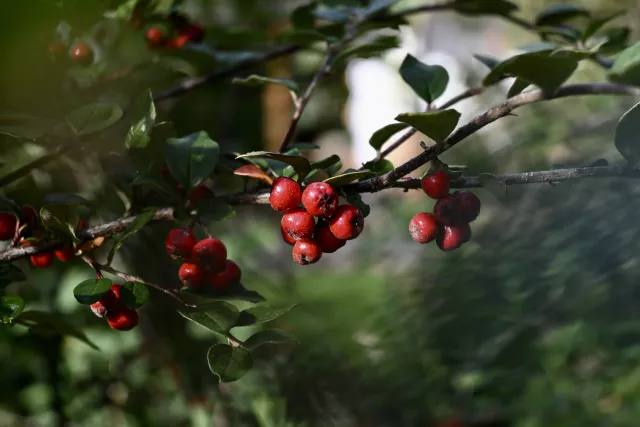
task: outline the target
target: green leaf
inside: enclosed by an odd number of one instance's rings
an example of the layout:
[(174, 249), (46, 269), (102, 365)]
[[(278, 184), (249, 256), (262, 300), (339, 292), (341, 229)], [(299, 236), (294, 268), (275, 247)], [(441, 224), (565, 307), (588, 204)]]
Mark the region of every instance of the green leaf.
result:
[(310, 2), (311, 3), (297, 7), (291, 14), (290, 18), (292, 24), (295, 29), (305, 29), (312, 28), (315, 22), (314, 10), (317, 8), (317, 1)]
[(346, 192), (345, 190), (347, 202), (357, 207), (361, 212), (365, 218), (369, 215), (371, 210), (369, 205), (363, 202), (361, 194), (356, 191), (351, 191), (347, 190)]
[(582, 40), (583, 42), (590, 38), (594, 35), (603, 27), (608, 23), (613, 20), (617, 18), (626, 14), (626, 11), (618, 11), (620, 12), (613, 13), (602, 18), (597, 19), (593, 19), (588, 25), (584, 31)]
[(315, 170), (319, 169), (322, 170), (326, 170), (338, 164), (341, 166), (342, 165), (340, 157), (334, 154), (326, 158), (312, 163), (311, 164), (311, 170)]
[(123, 111), (118, 105), (105, 103), (94, 103), (79, 108), (67, 115), (66, 120), (68, 124), (76, 135), (86, 135), (101, 131), (106, 129), (120, 120), (123, 115)]
[(640, 86), (640, 42), (638, 42), (622, 51), (617, 57), (608, 73), (609, 80), (620, 83)]
[(125, 147), (130, 148), (144, 148), (149, 144), (151, 133), (156, 122), (156, 110), (151, 91), (148, 91), (148, 97), (149, 105), (147, 114), (131, 126), (125, 138)]
[(414, 91), (414, 92), (428, 103), (431, 103), (444, 93), (449, 81), (449, 76), (445, 68), (439, 65), (429, 66), (419, 61), (408, 53), (401, 65), (399, 72), (402, 78)]
[(474, 58), (476, 59), (491, 70), (497, 66), (500, 62), (500, 60), (496, 58), (485, 55), (477, 54), (473, 54)]
[(483, 86), (489, 86), (499, 81), (505, 75), (521, 78), (528, 81), (549, 93), (554, 93), (573, 73), (577, 69), (578, 61), (576, 58), (550, 55), (548, 52), (530, 52), (515, 56), (502, 62), (489, 73), (485, 78), (483, 82)]
[(64, 232), (66, 234), (75, 240), (75, 231), (80, 218), (75, 205), (59, 204), (50, 204), (42, 207), (39, 212), (42, 222), (47, 228)]
[(266, 300), (257, 292), (245, 288), (242, 284), (237, 284), (227, 291), (218, 291), (210, 287), (204, 289), (194, 290), (184, 287), (180, 289), (181, 295), (187, 299), (199, 305), (208, 303), (213, 300), (222, 301), (230, 301), (234, 300), (258, 303)]
[(250, 352), (246, 349), (241, 347), (235, 347), (225, 344), (218, 344), (209, 348), (207, 355), (208, 364), (211, 372), (218, 377), (219, 382), (232, 382), (237, 380), (244, 376), (253, 366), (253, 359)]
[(256, 151), (237, 156), (236, 159), (245, 158), (265, 158), (279, 161), (292, 166), (300, 178), (303, 179), (310, 172), (311, 168), (310, 162), (305, 158), (301, 156), (295, 156), (263, 151)]
[(299, 88), (298, 84), (294, 81), (289, 79), (281, 78), (271, 78), (253, 74), (245, 78), (234, 78), (231, 83), (238, 84), (249, 86), (262, 86), (268, 84), (279, 84), (284, 86), (288, 88), (293, 92), (297, 92)]
[(112, 284), (111, 280), (104, 278), (98, 279), (96, 278), (83, 281), (74, 288), (74, 296), (79, 303), (89, 305), (99, 301), (110, 289)]
[(324, 182), (329, 184), (334, 187), (338, 187), (347, 183), (371, 177), (377, 175), (373, 172), (368, 170), (361, 170), (357, 171), (348, 172), (325, 179)]
[(458, 0), (453, 3), (453, 9), (459, 13), (466, 15), (480, 15), (485, 14), (508, 15), (513, 12), (519, 10), (518, 6), (510, 1), (504, 0)]
[(117, 252), (127, 239), (132, 236), (139, 231), (152, 220), (155, 214), (155, 209), (150, 209), (136, 216), (133, 222), (129, 224), (123, 232), (122, 236), (117, 241), (113, 248), (113, 253)]
[(0, 112), (0, 134), (8, 135), (17, 138), (21, 138), (33, 140), (44, 136), (52, 131), (52, 130), (57, 124), (56, 122), (39, 117), (36, 117), (23, 114)]
[(139, 282), (128, 281), (123, 283), (120, 291), (121, 298), (123, 302), (127, 307), (135, 309), (139, 308), (145, 304), (149, 297), (149, 290), (148, 286), (144, 284)]
[(617, 125), (614, 138), (615, 146), (620, 153), (629, 163), (633, 167), (637, 166), (640, 162), (640, 102), (625, 113), (621, 118)]
[(220, 149), (218, 144), (210, 138), (208, 134), (204, 131), (200, 131), (180, 138), (168, 138), (165, 149), (165, 159), (168, 167), (172, 175), (186, 190), (195, 187), (203, 182), (214, 170), (219, 158)]
[(582, 35), (579, 31), (574, 28), (566, 26), (558, 27), (543, 27), (538, 27), (538, 32), (543, 39), (549, 38), (551, 36), (556, 36), (570, 43), (575, 43), (581, 39)]
[(319, 19), (326, 20), (344, 24), (349, 22), (351, 15), (347, 9), (331, 8), (325, 8), (321, 9), (317, 9), (312, 13)]
[(387, 50), (397, 48), (400, 44), (398, 36), (395, 35), (391, 36), (380, 36), (377, 38), (366, 43), (355, 46), (344, 51), (335, 57), (333, 64), (339, 64), (352, 57), (365, 58), (377, 57)]
[(394, 123), (385, 126), (373, 133), (369, 141), (370, 145), (376, 150), (380, 150), (384, 143), (388, 141), (393, 135), (404, 129), (408, 128), (408, 125), (403, 123)]
[(236, 211), (234, 207), (217, 199), (208, 199), (197, 203), (195, 207), (203, 219), (210, 221), (221, 221), (235, 217)]
[(188, 309), (178, 310), (179, 314), (185, 318), (194, 322), (218, 334), (226, 335), (230, 329), (234, 327), (239, 315), (238, 309), (232, 304), (222, 301), (217, 301), (205, 304), (195, 309)]
[(406, 113), (398, 115), (395, 120), (405, 123), (437, 142), (442, 142), (456, 127), (460, 118), (460, 113), (452, 109), (423, 113)]
[(25, 303), (23, 299), (18, 296), (13, 295), (9, 296), (4, 296), (0, 297), (0, 321), (3, 323), (10, 323), (23, 312)]
[(589, 11), (583, 7), (571, 4), (554, 4), (543, 9), (537, 16), (534, 24), (539, 27), (544, 26), (556, 26), (562, 24), (571, 19), (580, 16), (590, 16)]
[(0, 290), (13, 283), (17, 282), (21, 282), (26, 280), (26, 276), (24, 274), (19, 268), (14, 265), (10, 263), (5, 262), (0, 264)]
[(77, 326), (66, 321), (64, 314), (58, 313), (52, 313), (32, 310), (24, 312), (20, 315), (20, 320), (26, 323), (34, 333), (58, 334), (71, 336), (80, 340), (96, 350), (100, 350), (94, 343), (90, 341), (82, 330)]
[(379, 176), (387, 173), (394, 169), (394, 165), (390, 161), (386, 159), (381, 159), (376, 162), (369, 162), (365, 163), (363, 167), (370, 170), (375, 173)]
[(264, 323), (274, 320), (279, 317), (288, 312), (296, 306), (295, 304), (286, 307), (278, 308), (268, 304), (260, 304), (244, 310), (240, 313), (236, 322), (235, 327), (247, 326)]
[(603, 36), (604, 43), (599, 44), (598, 52), (604, 54), (614, 54), (620, 52), (628, 47), (628, 41), (631, 34), (631, 29), (628, 27), (614, 27), (604, 31)]
[(531, 83), (521, 78), (516, 78), (516, 79), (509, 90), (506, 98), (510, 98), (516, 95), (517, 95), (523, 91), (529, 86), (531, 85)]
[(254, 350), (262, 345), (269, 344), (281, 344), (289, 342), (298, 342), (296, 338), (291, 334), (285, 331), (277, 329), (266, 329), (258, 332), (247, 339), (244, 344), (247, 349)]

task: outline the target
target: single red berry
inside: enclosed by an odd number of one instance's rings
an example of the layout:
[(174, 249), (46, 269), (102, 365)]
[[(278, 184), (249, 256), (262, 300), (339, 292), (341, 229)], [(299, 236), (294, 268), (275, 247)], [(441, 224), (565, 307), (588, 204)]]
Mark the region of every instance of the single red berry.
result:
[(457, 199), (451, 196), (447, 196), (437, 201), (435, 205), (433, 214), (436, 220), (441, 223), (446, 225), (450, 225), (462, 222), (460, 212), (460, 207), (458, 203)]
[(320, 247), (323, 253), (333, 253), (344, 246), (346, 244), (346, 240), (341, 240), (334, 236), (329, 227), (328, 223), (322, 223), (317, 226), (315, 231), (314, 238), (316, 242)]
[(308, 185), (305, 189), (302, 195), (302, 201), (303, 205), (308, 212), (313, 215), (319, 217), (327, 218), (332, 216), (338, 207), (338, 195), (330, 184), (322, 182), (315, 182)]
[(431, 174), (429, 174), (423, 177), (421, 181), (421, 185), (425, 193), (430, 197), (434, 199), (440, 199), (445, 197), (449, 193), (450, 187), (450, 179), (446, 172), (441, 170)]
[(34, 228), (38, 227), (39, 223), (39, 217), (38, 213), (34, 207), (29, 205), (26, 205), (21, 207), (20, 221), (22, 225), (27, 225), (28, 228)]
[(165, 241), (165, 248), (167, 252), (173, 259), (188, 260), (191, 258), (192, 251), (196, 243), (196, 239), (192, 231), (192, 230), (184, 228), (176, 228), (169, 232)]
[(146, 33), (146, 39), (149, 47), (151, 48), (160, 46), (164, 43), (166, 39), (166, 35), (162, 28), (154, 26), (149, 28)]
[(293, 246), (296, 242), (296, 240), (287, 233), (281, 228), (281, 234), (284, 241), (288, 244)]
[(84, 65), (87, 65), (92, 63), (94, 59), (94, 55), (93, 52), (86, 43), (81, 42), (73, 46), (71, 52), (71, 57), (74, 62)]
[(209, 280), (214, 289), (221, 291), (227, 290), (233, 285), (239, 283), (241, 278), (241, 271), (238, 265), (234, 261), (230, 260), (226, 260), (225, 264), (223, 269), (213, 273), (209, 276)]
[(273, 209), (280, 212), (286, 212), (295, 208), (299, 205), (302, 195), (302, 191), (300, 185), (293, 179), (286, 177), (279, 177), (272, 183), (269, 201)]
[(194, 289), (200, 288), (204, 283), (206, 278), (204, 269), (200, 267), (196, 264), (190, 263), (185, 263), (181, 265), (178, 275), (181, 281), (184, 286)]
[(301, 265), (306, 265), (315, 263), (319, 261), (321, 257), (323, 252), (321, 247), (315, 240), (311, 239), (306, 239), (297, 241), (293, 248), (292, 253), (293, 258), (295, 262)]
[(363, 230), (364, 226), (364, 218), (359, 209), (354, 206), (349, 204), (348, 204), (338, 206), (335, 213), (329, 221), (329, 226), (331, 231), (336, 238), (343, 240), (351, 240), (357, 238)]
[(196, 43), (202, 42), (205, 36), (205, 29), (197, 25), (190, 24), (189, 26), (184, 34), (188, 36), (189, 40), (190, 41)]
[(412, 239), (421, 244), (425, 244), (430, 242), (435, 239), (438, 229), (438, 225), (436, 220), (432, 213), (422, 212), (415, 215), (411, 220), (409, 224), (409, 231)]
[(213, 271), (218, 271), (224, 268), (227, 257), (227, 250), (225, 245), (220, 240), (213, 238), (207, 238), (200, 241), (193, 247), (191, 261), (201, 266), (206, 269), (209, 269)]
[(298, 240), (312, 238), (315, 228), (315, 221), (312, 215), (307, 212), (304, 208), (294, 208), (282, 216), (281, 225), (282, 230), (295, 240)]
[(439, 229), (436, 238), (436, 242), (439, 248), (444, 251), (450, 251), (458, 248), (470, 238), (470, 228), (468, 224), (462, 223), (463, 224), (449, 225), (442, 225)]
[(213, 198), (213, 193), (211, 189), (207, 186), (203, 184), (201, 184), (192, 189), (189, 193), (188, 198), (191, 204), (196, 204), (204, 200)]
[(17, 223), (17, 217), (13, 213), (5, 212), (0, 212), (0, 241), (5, 241), (13, 239), (15, 235)]
[(73, 258), (75, 252), (73, 247), (64, 247), (54, 251), (55, 257), (62, 262), (66, 262)]
[(135, 309), (123, 309), (121, 310), (107, 312), (107, 319), (109, 326), (113, 329), (123, 331), (127, 331), (132, 329), (137, 326), (139, 321), (139, 317)]
[(467, 191), (460, 191), (452, 194), (452, 195), (457, 202), (459, 207), (459, 214), (461, 219), (465, 222), (469, 223), (475, 220), (478, 216), (480, 212), (481, 205), (481, 201), (474, 193)]
[(185, 34), (183, 34), (175, 37), (167, 41), (165, 45), (166, 48), (173, 49), (179, 49), (184, 47), (189, 41), (189, 35)]
[(120, 296), (121, 284), (113, 284), (110, 289), (99, 301), (95, 303), (90, 305), (90, 307), (94, 314), (99, 317), (103, 317), (110, 311), (122, 311), (125, 307)]
[[(42, 253), (35, 254), (30, 256), (30, 261), (33, 266), (37, 268), (46, 268), (51, 266), (55, 260), (55, 256), (53, 252), (40, 252)], [(36, 242), (32, 240), (28, 240), (21, 242), (20, 246), (33, 246)]]

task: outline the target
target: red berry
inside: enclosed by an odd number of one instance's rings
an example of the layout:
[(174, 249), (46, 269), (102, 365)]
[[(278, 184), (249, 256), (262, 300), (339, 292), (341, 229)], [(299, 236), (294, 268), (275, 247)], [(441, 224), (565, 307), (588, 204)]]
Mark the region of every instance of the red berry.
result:
[(284, 241), (288, 244), (293, 246), (296, 242), (296, 240), (287, 233), (281, 228), (281, 234)]
[(329, 226), (331, 231), (336, 238), (343, 240), (351, 240), (357, 238), (363, 230), (364, 226), (364, 218), (359, 209), (352, 205), (347, 204), (338, 206), (335, 213), (329, 221)]
[(83, 230), (87, 228), (87, 221), (83, 219), (80, 219), (76, 228), (76, 232), (82, 231)]
[(169, 232), (165, 241), (165, 248), (168, 254), (174, 259), (187, 260), (191, 258), (192, 251), (196, 243), (196, 239), (193, 233), (190, 229), (182, 228), (176, 228)]
[(187, 34), (181, 34), (183, 35), (179, 35), (172, 39), (168, 40), (165, 46), (167, 48), (179, 49), (185, 46), (189, 41), (189, 35)]
[(73, 258), (75, 252), (73, 247), (63, 247), (63, 248), (55, 250), (54, 251), (55, 257), (59, 260), (63, 262), (66, 262)]
[(185, 263), (181, 265), (178, 275), (181, 281), (184, 286), (195, 289), (200, 288), (204, 283), (206, 278), (204, 269), (200, 267), (196, 264), (190, 263)]
[(312, 215), (302, 208), (295, 208), (284, 214), (281, 221), (281, 226), (282, 230), (295, 240), (308, 239), (313, 237), (315, 226), (315, 221)]
[(333, 253), (344, 246), (347, 241), (336, 238), (331, 231), (327, 223), (324, 223), (317, 226), (314, 235), (314, 239), (320, 247), (323, 253)]
[(192, 204), (196, 204), (204, 200), (209, 199), (213, 197), (213, 193), (210, 188), (203, 184), (201, 184), (192, 189), (189, 193), (188, 199)]
[(327, 218), (332, 216), (338, 207), (338, 195), (330, 184), (322, 182), (315, 182), (308, 185), (305, 189), (302, 195), (302, 201), (303, 205), (308, 212), (313, 215), (319, 217)]
[(80, 64), (85, 65), (91, 64), (93, 62), (94, 56), (93, 52), (86, 43), (81, 42), (73, 46), (71, 52), (71, 57), (73, 61)]
[(108, 292), (97, 302), (91, 305), (90, 307), (94, 314), (99, 317), (103, 317), (110, 311), (119, 311), (125, 308), (125, 307), (121, 300), (120, 294), (121, 284), (114, 284)]
[(233, 285), (239, 283), (241, 278), (241, 271), (238, 265), (234, 261), (230, 260), (226, 260), (224, 267), (222, 270), (213, 273), (209, 276), (209, 280), (214, 289), (222, 291), (226, 290)]
[(200, 265), (206, 269), (210, 269), (213, 271), (217, 271), (223, 269), (225, 265), (225, 261), (227, 258), (227, 250), (225, 245), (220, 240), (213, 238), (206, 238), (199, 242), (193, 247), (191, 261)]
[(301, 265), (306, 265), (316, 263), (321, 257), (323, 252), (321, 247), (315, 240), (311, 239), (305, 239), (297, 241), (293, 248), (292, 253), (293, 258), (295, 262)]
[(450, 178), (443, 169), (432, 174), (429, 174), (423, 177), (421, 181), (421, 185), (425, 193), (430, 197), (434, 199), (440, 199), (446, 196), (450, 189)]
[[(55, 260), (55, 256), (53, 252), (40, 252), (42, 253), (35, 254), (30, 256), (30, 261), (33, 266), (37, 268), (46, 268), (51, 266)], [(35, 245), (35, 242), (31, 240), (21, 242), (21, 246), (31, 246)]]
[(111, 328), (116, 330), (127, 331), (132, 329), (138, 325), (139, 319), (137, 312), (133, 309), (124, 309), (120, 310), (107, 312), (107, 319), (108, 323)]
[(36, 228), (39, 224), (39, 217), (38, 213), (34, 207), (29, 205), (26, 205), (21, 208), (20, 221), (22, 225), (26, 225), (30, 228)]
[(441, 223), (446, 225), (450, 225), (462, 222), (460, 212), (460, 207), (456, 198), (448, 196), (439, 200), (435, 205), (433, 214), (436, 220)]
[(13, 213), (5, 212), (0, 212), (0, 240), (3, 241), (12, 240), (15, 235), (17, 223), (17, 218)]
[(147, 30), (146, 35), (146, 39), (148, 43), (149, 47), (156, 47), (161, 46), (164, 42), (166, 38), (165, 32), (161, 28), (157, 27), (152, 27)]
[(201, 42), (204, 38), (205, 36), (205, 32), (204, 28), (201, 27), (196, 25), (189, 25), (189, 26), (185, 33), (188, 37), (191, 42), (197, 43)]
[(480, 212), (481, 204), (480, 200), (474, 193), (467, 191), (462, 191), (451, 194), (457, 202), (459, 207), (459, 215), (461, 219), (465, 222), (469, 223), (475, 220), (478, 216)]
[(459, 248), (464, 243), (469, 240), (471, 233), (470, 226), (464, 222), (463, 224), (449, 225), (442, 225), (439, 229), (436, 238), (436, 242), (439, 248), (444, 251), (450, 251)]
[(277, 211), (282, 212), (286, 212), (295, 208), (299, 205), (302, 195), (302, 191), (299, 184), (291, 178), (283, 177), (279, 177), (273, 182), (269, 199), (272, 208)]
[(412, 239), (421, 244), (425, 244), (431, 242), (436, 236), (438, 229), (438, 225), (436, 219), (431, 213), (423, 212), (415, 215), (411, 220), (409, 224), (409, 229)]

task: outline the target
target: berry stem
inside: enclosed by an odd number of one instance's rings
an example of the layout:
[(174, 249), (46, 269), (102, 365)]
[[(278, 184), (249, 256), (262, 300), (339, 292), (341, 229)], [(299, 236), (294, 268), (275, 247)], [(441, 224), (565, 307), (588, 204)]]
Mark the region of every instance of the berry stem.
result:
[(103, 278), (102, 269), (100, 265), (93, 259), (87, 255), (83, 255), (82, 258), (94, 271), (97, 279), (101, 279)]

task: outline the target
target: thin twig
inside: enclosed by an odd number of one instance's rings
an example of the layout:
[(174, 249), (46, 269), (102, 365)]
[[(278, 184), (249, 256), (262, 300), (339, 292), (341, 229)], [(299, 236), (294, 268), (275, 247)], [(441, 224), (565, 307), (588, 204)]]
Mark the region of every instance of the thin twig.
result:
[(90, 257), (86, 255), (83, 255), (82, 258), (94, 271), (97, 279), (101, 279), (103, 278), (101, 266), (94, 260)]

